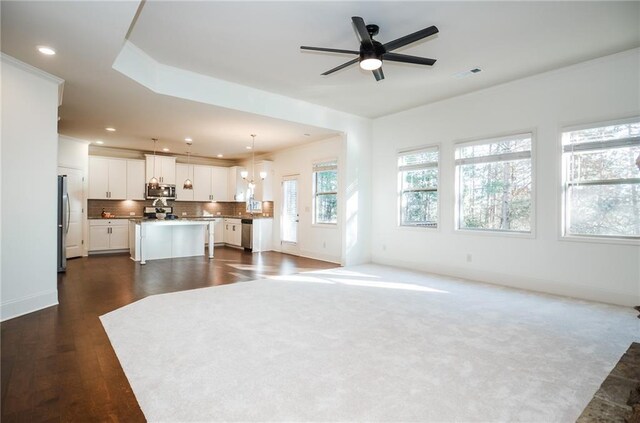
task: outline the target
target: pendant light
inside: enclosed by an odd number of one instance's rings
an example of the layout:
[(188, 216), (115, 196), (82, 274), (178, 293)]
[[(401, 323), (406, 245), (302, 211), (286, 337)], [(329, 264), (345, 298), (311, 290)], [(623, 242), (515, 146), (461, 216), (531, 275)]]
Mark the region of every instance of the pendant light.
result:
[[(252, 170), (251, 179), (248, 183), (248, 187), (252, 192), (256, 185), (255, 180), (255, 140), (256, 134), (251, 134), (252, 140)], [(241, 177), (246, 181), (248, 177), (248, 171), (244, 170), (241, 173)], [(266, 178), (267, 174), (265, 171), (260, 171), (260, 177), (263, 181)]]
[(156, 171), (155, 167), (156, 163), (156, 146), (158, 139), (159, 138), (152, 138), (152, 139), (154, 143), (153, 166), (153, 172), (152, 177), (149, 181), (149, 187), (152, 189), (157, 189), (159, 188), (159, 184), (158, 180), (155, 175), (155, 171)]
[[(191, 180), (187, 177), (188, 178), (184, 181), (183, 188), (183, 189), (188, 190), (192, 190), (193, 188), (193, 184)], [(190, 164), (190, 150), (192, 143), (192, 141), (187, 141), (187, 145), (189, 146), (188, 151), (188, 168)]]

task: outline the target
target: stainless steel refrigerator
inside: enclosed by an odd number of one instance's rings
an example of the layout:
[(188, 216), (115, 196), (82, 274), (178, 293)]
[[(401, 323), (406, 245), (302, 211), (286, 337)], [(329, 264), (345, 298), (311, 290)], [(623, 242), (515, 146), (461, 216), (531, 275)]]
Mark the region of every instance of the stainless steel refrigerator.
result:
[(58, 230), (57, 242), (58, 240), (57, 253), (58, 273), (66, 271), (66, 236), (69, 230), (70, 208), (70, 204), (67, 189), (67, 175), (63, 175), (58, 177), (58, 202), (57, 207), (58, 223), (57, 232)]

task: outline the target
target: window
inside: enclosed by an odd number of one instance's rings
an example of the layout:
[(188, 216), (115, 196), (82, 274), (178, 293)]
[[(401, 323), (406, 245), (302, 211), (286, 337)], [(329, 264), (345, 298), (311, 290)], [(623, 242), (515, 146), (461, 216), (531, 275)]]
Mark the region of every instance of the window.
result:
[(640, 238), (640, 117), (631, 121), (584, 129), (566, 131), (562, 133), (563, 159), (564, 212), (563, 235), (568, 236), (608, 237), (625, 238)]
[(530, 233), (532, 216), (532, 134), (528, 133), (461, 144), (456, 149), (457, 203), (457, 229), (463, 229)]
[(423, 149), (400, 153), (398, 157), (398, 171), (400, 198), (400, 226), (413, 226), (437, 228), (438, 218), (438, 170), (439, 152), (437, 146)]
[(337, 191), (338, 187), (337, 170), (337, 160), (332, 160), (315, 163), (313, 166), (314, 200), (314, 224), (337, 224)]

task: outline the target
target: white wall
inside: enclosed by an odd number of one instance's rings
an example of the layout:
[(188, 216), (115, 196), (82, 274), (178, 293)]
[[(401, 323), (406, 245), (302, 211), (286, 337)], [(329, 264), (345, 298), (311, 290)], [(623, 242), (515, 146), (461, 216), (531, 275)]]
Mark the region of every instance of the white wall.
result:
[(88, 166), (89, 142), (84, 140), (76, 139), (68, 136), (60, 135), (58, 139), (58, 167), (67, 167), (82, 170), (86, 176), (88, 172)]
[[(338, 263), (344, 263), (343, 239), (345, 208), (345, 190), (343, 185), (345, 180), (345, 151), (343, 138), (341, 136), (280, 151), (272, 155), (274, 175), (272, 179), (274, 199), (273, 250), (280, 251), (281, 231), (280, 224), (282, 201), (282, 192), (281, 183), (284, 176), (298, 175), (298, 199), (300, 219), (298, 228), (299, 254), (303, 256)], [(337, 225), (312, 225), (312, 205), (313, 189), (312, 166), (315, 161), (332, 158), (338, 159), (339, 192), (338, 197), (339, 217)]]
[[(372, 257), (374, 262), (417, 268), (433, 272), (552, 293), (625, 305), (640, 304), (640, 246), (560, 240), (560, 180), (559, 133), (563, 127), (575, 124), (603, 121), (640, 114), (640, 49), (630, 51), (579, 64), (374, 120)], [(536, 216), (534, 236), (527, 238), (454, 232), (454, 141), (535, 130), (535, 190)], [(438, 231), (397, 227), (397, 183), (396, 154), (398, 149), (439, 142), (441, 148), (440, 227)], [(472, 263), (466, 260), (468, 253), (472, 255)]]
[(3, 54), (1, 82), (2, 91), (1, 168), (2, 266), (0, 319), (4, 320), (46, 307), (57, 304), (57, 229), (57, 111), (60, 80)]

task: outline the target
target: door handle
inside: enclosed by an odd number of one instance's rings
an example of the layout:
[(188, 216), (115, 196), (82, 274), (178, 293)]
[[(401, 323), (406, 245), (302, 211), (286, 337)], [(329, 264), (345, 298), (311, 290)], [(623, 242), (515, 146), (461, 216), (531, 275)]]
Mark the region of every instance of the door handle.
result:
[(65, 234), (69, 232), (70, 218), (70, 202), (68, 192), (67, 195), (67, 222)]

